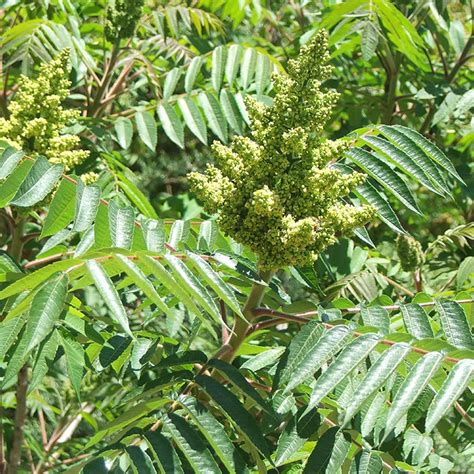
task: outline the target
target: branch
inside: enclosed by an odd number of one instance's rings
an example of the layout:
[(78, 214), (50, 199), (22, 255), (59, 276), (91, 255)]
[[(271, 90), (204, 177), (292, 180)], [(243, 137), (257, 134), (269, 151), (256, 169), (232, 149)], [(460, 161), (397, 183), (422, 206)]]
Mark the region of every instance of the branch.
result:
[(21, 451), (24, 435), (24, 427), (27, 411), (27, 404), (28, 372), (28, 368), (25, 364), (21, 369), (18, 376), (16, 396), (16, 404), (14, 425), (13, 438), (9, 459), (9, 463), (7, 467), (7, 474), (16, 474), (20, 466), (21, 458)]

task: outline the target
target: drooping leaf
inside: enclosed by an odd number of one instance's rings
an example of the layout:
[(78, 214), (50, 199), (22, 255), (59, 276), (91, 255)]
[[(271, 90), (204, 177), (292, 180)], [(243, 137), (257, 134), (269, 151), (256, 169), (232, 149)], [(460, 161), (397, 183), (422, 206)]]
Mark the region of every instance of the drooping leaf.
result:
[(214, 94), (202, 92), (198, 97), (199, 102), (204, 111), (204, 113), (208, 121), (209, 127), (218, 138), (223, 142), (227, 142), (227, 123), (226, 121), (218, 100)]
[(137, 127), (138, 133), (140, 137), (143, 142), (150, 150), (155, 151), (157, 144), (157, 129), (155, 121), (153, 116), (150, 112), (146, 111), (137, 111), (135, 114), (135, 120)]
[(375, 391), (379, 389), (393, 372), (403, 361), (410, 350), (410, 345), (403, 343), (399, 343), (394, 345), (385, 351), (370, 368), (360, 383), (351, 397), (350, 402), (346, 410), (345, 417), (343, 426), (357, 413), (364, 403)]
[(41, 383), (48, 372), (48, 364), (53, 361), (57, 352), (59, 345), (59, 338), (57, 330), (53, 330), (41, 343), (38, 348), (32, 369), (30, 379), (29, 377), (28, 392), (30, 393), (36, 389)]
[(190, 292), (196, 300), (214, 320), (220, 324), (221, 319), (219, 310), (211, 296), (206, 289), (180, 259), (171, 255), (166, 255), (165, 259), (172, 269), (175, 276), (182, 284), (183, 286), (188, 288)]
[(179, 68), (174, 68), (169, 71), (166, 76), (163, 88), (163, 96), (164, 100), (168, 100), (174, 93), (179, 80), (182, 74), (182, 70)]
[(378, 43), (379, 36), (379, 32), (377, 26), (369, 18), (364, 24), (362, 31), (361, 48), (362, 56), (365, 61), (369, 61), (375, 54)]
[(363, 307), (361, 310), (361, 315), (364, 325), (368, 326), (372, 326), (378, 328), (382, 334), (388, 333), (390, 328), (390, 318), (388, 312), (385, 308), (378, 306), (370, 306), (368, 307)]
[(221, 360), (217, 359), (212, 359), (209, 363), (209, 365), (216, 368), (228, 378), (238, 389), (240, 391), (248, 397), (252, 399), (261, 407), (272, 415), (273, 414), (268, 404), (260, 395), (254, 387), (250, 384), (236, 367)]
[(367, 449), (363, 449), (363, 450), (359, 452), (353, 460), (351, 464), (350, 470), (350, 474), (380, 474), (383, 469), (383, 464), (382, 459), (379, 454)]
[(321, 324), (314, 320), (307, 324), (293, 340), (282, 359), (287, 359), (287, 363), (282, 368), (278, 367), (278, 371), (280, 371), (279, 384), (281, 385), (287, 382), (284, 392), (288, 393), (301, 383), (308, 377), (314, 373), (333, 355), (340, 349), (340, 343), (349, 335), (349, 329), (344, 326), (338, 326), (322, 334)]
[(120, 117), (115, 121), (114, 126), (117, 138), (118, 144), (124, 149), (128, 149), (131, 144), (133, 136), (133, 125), (130, 119), (124, 117)]
[(10, 204), (21, 207), (30, 207), (41, 201), (52, 191), (62, 175), (64, 168), (62, 165), (51, 165), (46, 158), (40, 155), (35, 161), (32, 167), (13, 198)]
[[(429, 179), (435, 188), (437, 188), (443, 193), (449, 196), (450, 194), (449, 190), (446, 185), (437, 165), (431, 160), (420, 147), (408, 137), (396, 128), (381, 125), (380, 129), (385, 136), (392, 142), (395, 144), (399, 151), (403, 152), (405, 156), (411, 159), (412, 163), (416, 163), (418, 166)], [(423, 180), (423, 184), (429, 189), (434, 190)]]
[(130, 337), (134, 337), (129, 327), (128, 318), (117, 291), (113, 283), (101, 265), (92, 259), (87, 262), (87, 267), (97, 289), (111, 313), (112, 318), (115, 320)]
[(120, 207), (115, 201), (111, 201), (108, 210), (109, 226), (112, 244), (115, 247), (127, 249), (130, 249), (132, 244), (135, 227), (135, 215), (133, 207)]
[(407, 207), (417, 214), (421, 214), (416, 202), (411, 192), (406, 184), (400, 176), (381, 160), (376, 159), (373, 154), (359, 148), (353, 148), (346, 153), (351, 160), (359, 166), (384, 187), (389, 192), (395, 196)]
[(1, 157), (0, 164), (0, 180), (3, 180), (9, 176), (16, 168), (24, 156), (24, 153), (15, 149), (14, 147), (7, 147), (3, 152)]
[(163, 434), (159, 432), (148, 431), (145, 435), (145, 437), (153, 453), (159, 468), (161, 474), (183, 474), (184, 472), (181, 466), (181, 463), (178, 456), (169, 440)]
[(438, 352), (431, 352), (420, 358), (409, 373), (398, 390), (389, 410), (385, 426), (385, 437), (395, 428), (398, 421), (405, 415), (434, 375), (442, 363), (443, 355)]
[(437, 163), (459, 181), (463, 182), (451, 161), (446, 156), (438, 147), (428, 140), (422, 135), (414, 130), (400, 125), (391, 126), (401, 132), (419, 146), (431, 159)]
[(270, 453), (268, 445), (260, 430), (254, 418), (244, 407), (235, 395), (213, 378), (203, 375), (199, 375), (194, 379), (221, 408), (225, 411), (236, 427), (264, 456), (268, 457)]
[(16, 347), (13, 357), (10, 360), (5, 373), (4, 381), (10, 380), (20, 369), (23, 366), (32, 350), (38, 346), (53, 330), (60, 315), (63, 310), (66, 299), (68, 288), (68, 278), (66, 273), (60, 273), (53, 276), (47, 281), (43, 285), (34, 296), (31, 305), (24, 329), (20, 336), (20, 340)]
[(245, 51), (241, 66), (240, 74), (242, 86), (244, 90), (247, 90), (254, 76), (256, 67), (257, 59), (257, 53), (255, 49), (251, 48), (247, 48)]
[(78, 398), (80, 401), (80, 389), (83, 377), (85, 362), (85, 355), (83, 346), (78, 342), (68, 337), (62, 337), (62, 344), (65, 353), (68, 373), (70, 380)]
[(332, 453), (336, 440), (336, 436), (339, 430), (337, 425), (326, 430), (317, 443), (316, 446), (309, 456), (302, 474), (322, 474), (326, 472), (326, 469), (330, 461)]
[(400, 305), (400, 309), (406, 329), (410, 334), (419, 339), (429, 338), (434, 336), (427, 314), (421, 306), (417, 304)]
[(73, 229), (75, 231), (80, 232), (84, 231), (90, 227), (96, 217), (99, 208), (101, 191), (99, 186), (95, 185), (84, 186), (82, 181), (78, 181), (77, 188), (76, 206)]
[(440, 318), (441, 325), (448, 341), (449, 342), (456, 347), (463, 349), (471, 349), (474, 347), (470, 328), (463, 308), (456, 301), (443, 300), (436, 301), (436, 308)]
[(40, 237), (41, 238), (53, 235), (62, 230), (73, 220), (75, 211), (76, 186), (68, 180), (63, 179), (55, 193), (49, 207), (48, 213), (43, 226)]
[(214, 473), (218, 474), (222, 473), (198, 432), (183, 418), (175, 414), (171, 414), (163, 418), (163, 422), (165, 427), (188, 461), (195, 472), (199, 472), (212, 474)]
[(22, 183), (25, 179), (31, 169), (34, 163), (30, 160), (21, 162), (17, 168), (11, 173), (5, 181), (0, 184), (0, 207), (3, 207), (10, 203), (11, 199), (15, 196)]
[(215, 91), (218, 93), (221, 88), (225, 70), (227, 54), (227, 50), (225, 46), (219, 46), (213, 50), (212, 58), (211, 80)]
[(238, 316), (243, 317), (239, 304), (232, 290), (222, 279), (216, 271), (202, 258), (198, 255), (190, 252), (186, 253), (194, 267), (205, 281), (216, 293)]
[(349, 435), (345, 435), (343, 431), (337, 433), (331, 456), (326, 471), (327, 473), (338, 472), (347, 458), (352, 445), (352, 441)]
[(173, 277), (160, 262), (149, 256), (139, 254), (139, 261), (148, 269), (150, 273), (154, 274), (157, 280), (167, 288), (170, 293), (176, 295), (191, 313), (199, 316), (200, 312), (193, 299), (190, 297), (188, 292), (182, 287), (180, 283), (173, 278)]
[(223, 112), (226, 119), (231, 128), (238, 134), (243, 134), (243, 121), (242, 116), (237, 103), (234, 96), (230, 91), (226, 89), (222, 89), (220, 95), (220, 103), (222, 107)]
[(190, 231), (190, 225), (189, 221), (181, 220), (174, 221), (170, 231), (170, 234), (168, 243), (171, 248), (177, 248), (180, 242), (184, 242), (183, 243), (187, 241)]
[[(410, 176), (431, 191), (437, 194), (442, 195), (448, 191), (442, 184), (442, 179), (433, 163), (424, 154), (421, 150), (419, 151), (423, 158), (425, 158), (426, 163), (423, 163), (417, 155), (416, 150), (411, 154), (415, 154), (414, 157), (407, 154), (398, 142), (396, 146), (389, 141), (379, 136), (365, 136), (363, 139), (369, 146), (378, 151), (396, 166), (406, 174)], [(397, 134), (406, 139), (403, 135), (398, 132), (387, 127), (387, 129), (381, 127), (381, 130), (392, 130), (387, 136), (391, 137)], [(433, 184), (430, 180), (430, 175), (437, 173), (439, 185)]]
[(3, 321), (0, 326), (0, 361), (2, 360), (7, 352), (15, 341), (18, 335), (26, 321), (26, 314), (22, 314), (17, 317), (6, 320), (8, 321)]
[(26, 325), (24, 337), (28, 342), (26, 351), (30, 351), (40, 343), (51, 331), (63, 310), (66, 299), (68, 288), (68, 277), (66, 273), (61, 273), (51, 278), (38, 290), (33, 299)]
[(271, 64), (270, 60), (268, 56), (264, 54), (258, 54), (256, 65), (255, 77), (255, 81), (256, 89), (257, 94), (262, 95), (265, 91), (270, 82), (271, 72)]
[(195, 399), (191, 397), (187, 397), (182, 400), (182, 404), (190, 415), (219, 458), (229, 471), (235, 473), (240, 473), (245, 472), (245, 464), (242, 458), (234, 447), (223, 427), (209, 411), (206, 407), (202, 405)]
[(189, 129), (203, 144), (207, 145), (207, 129), (201, 112), (197, 106), (194, 102), (190, 97), (186, 97), (178, 99), (178, 104), (186, 124)]
[(172, 106), (167, 103), (161, 103), (158, 107), (157, 112), (163, 128), (167, 136), (175, 143), (181, 148), (184, 148), (184, 129), (182, 124), (175, 110)]
[(434, 428), (448, 410), (460, 396), (466, 388), (472, 378), (474, 371), (474, 361), (470, 359), (466, 359), (458, 362), (451, 371), (438, 392), (437, 392), (430, 405), (426, 416), (425, 429), (428, 434)]
[(198, 75), (202, 65), (202, 56), (195, 56), (191, 61), (187, 70), (185, 77), (185, 90), (187, 93), (191, 92), (194, 86), (197, 75)]
[(198, 249), (205, 251), (212, 251), (214, 248), (218, 233), (218, 228), (216, 222), (212, 220), (208, 220), (202, 222), (199, 228), (198, 243)]
[(134, 472), (138, 474), (152, 474), (156, 472), (152, 462), (148, 454), (137, 446), (127, 446), (126, 451), (131, 460)]
[(229, 47), (226, 65), (225, 73), (228, 84), (232, 86), (235, 80), (239, 68), (240, 62), (242, 55), (242, 46), (238, 44), (234, 44)]
[(146, 244), (146, 248), (151, 251), (159, 253), (163, 253), (165, 248), (165, 244), (166, 238), (163, 222), (158, 220), (152, 219), (148, 219), (142, 223), (141, 227), (144, 238)]
[(115, 259), (119, 265), (133, 281), (134, 283), (145, 295), (152, 302), (162, 311), (167, 314), (170, 310), (147, 277), (134, 262), (123, 255), (115, 255)]

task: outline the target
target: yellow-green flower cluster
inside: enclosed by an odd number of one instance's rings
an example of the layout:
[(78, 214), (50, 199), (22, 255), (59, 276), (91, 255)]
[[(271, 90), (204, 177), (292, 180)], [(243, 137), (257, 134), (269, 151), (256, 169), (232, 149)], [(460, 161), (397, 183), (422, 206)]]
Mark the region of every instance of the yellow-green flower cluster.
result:
[(315, 261), (319, 253), (336, 242), (339, 237), (368, 222), (376, 213), (371, 206), (355, 207), (343, 202), (343, 198), (365, 179), (361, 173), (343, 174), (331, 166), (350, 145), (346, 140), (329, 141), (322, 138), (323, 129), (329, 118), (338, 96), (335, 91), (323, 91), (320, 84), (331, 74), (326, 33), (321, 31), (307, 46), (303, 47), (298, 58), (290, 62), (287, 75), (277, 75), (274, 79), (275, 95), (272, 106), (266, 106), (251, 99), (247, 102), (252, 130), (250, 137), (235, 137), (229, 147), (218, 143), (213, 144), (217, 165), (209, 165), (205, 174), (191, 173), (190, 180), (192, 188), (203, 202), (207, 213), (219, 213), (219, 220), (222, 230), (239, 242), (247, 245), (258, 255), (261, 267), (274, 269), (289, 265), (306, 265)]
[(414, 271), (419, 268), (424, 262), (424, 256), (422, 248), (420, 243), (414, 238), (412, 236), (400, 234), (397, 238), (396, 245), (396, 249), (403, 271)]
[(105, 35), (107, 39), (112, 42), (115, 42), (125, 38), (130, 38), (133, 34), (140, 18), (144, 2), (144, 0), (116, 0), (112, 4), (107, 7), (106, 14)]
[(79, 136), (61, 133), (65, 126), (79, 117), (80, 112), (76, 110), (65, 110), (61, 104), (68, 97), (70, 87), (69, 74), (69, 50), (63, 50), (58, 57), (49, 63), (41, 66), (38, 77), (34, 79), (23, 76), (19, 79), (19, 86), (15, 97), (9, 105), (8, 109), (10, 114), (9, 120), (0, 117), (0, 139), (32, 156), (42, 155), (54, 163), (62, 163), (66, 169), (70, 169), (84, 161), (89, 155), (88, 151), (76, 149), (80, 142)]

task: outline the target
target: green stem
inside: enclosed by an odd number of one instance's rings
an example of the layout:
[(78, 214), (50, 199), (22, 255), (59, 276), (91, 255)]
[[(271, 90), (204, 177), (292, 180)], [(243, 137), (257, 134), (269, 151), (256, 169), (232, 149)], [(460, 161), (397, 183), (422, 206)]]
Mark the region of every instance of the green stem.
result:
[[(221, 350), (218, 357), (226, 362), (230, 362), (234, 359), (235, 355), (245, 338), (254, 318), (253, 310), (260, 305), (267, 287), (258, 283), (254, 283), (250, 293), (245, 304), (242, 312), (245, 318), (236, 317), (231, 335), (225, 346), (228, 349), (225, 351)], [(274, 272), (270, 270), (266, 271), (261, 271), (260, 274), (261, 279), (267, 284), (273, 276)]]

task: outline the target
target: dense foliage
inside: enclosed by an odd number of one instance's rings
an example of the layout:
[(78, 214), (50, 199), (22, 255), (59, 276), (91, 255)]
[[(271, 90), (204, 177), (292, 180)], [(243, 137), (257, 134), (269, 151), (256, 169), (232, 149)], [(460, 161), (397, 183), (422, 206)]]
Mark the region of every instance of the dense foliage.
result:
[(398, 2), (386, 0), (312, 1), (211, 0), (177, 1), (6, 0), (0, 14), (0, 473), (34, 472), (113, 473), (253, 472), (292, 473), (470, 472), (472, 465), (474, 343), (473, 338), (472, 169), (472, 6), (466, 2)]

